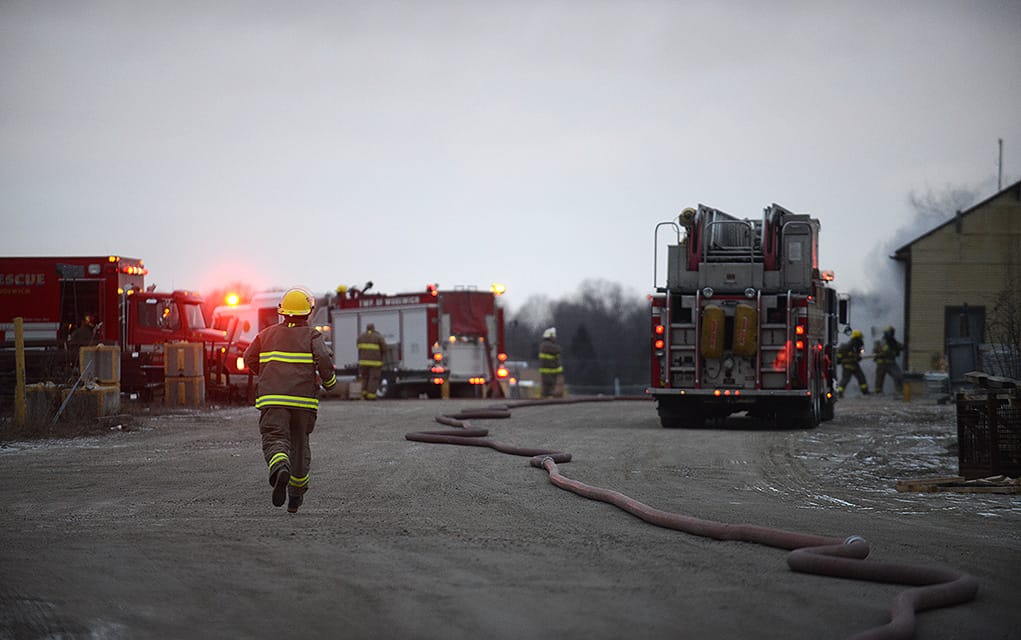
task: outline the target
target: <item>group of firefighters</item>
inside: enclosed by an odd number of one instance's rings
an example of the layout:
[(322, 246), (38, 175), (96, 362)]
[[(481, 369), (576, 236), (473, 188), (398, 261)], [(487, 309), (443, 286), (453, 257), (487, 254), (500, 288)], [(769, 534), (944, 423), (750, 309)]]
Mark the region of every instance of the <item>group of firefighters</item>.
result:
[[(259, 332), (243, 355), (245, 364), (257, 377), (255, 406), (260, 412), (259, 422), (263, 454), (268, 468), (272, 505), (279, 507), (286, 502), (288, 513), (297, 513), (309, 485), (311, 458), (309, 435), (314, 429), (317, 416), (319, 387), (329, 391), (338, 386), (331, 353), (321, 333), (309, 324), (315, 297), (305, 289), (293, 288), (283, 295), (276, 311), (284, 320)], [(367, 400), (376, 400), (387, 346), (384, 338), (370, 322), (357, 340), (358, 354), (358, 376), (362, 386), (362, 397)], [(562, 394), (560, 351), (554, 327), (544, 332), (539, 354), (543, 396)]]
[[(902, 392), (903, 376), (897, 360), (904, 347), (896, 338), (894, 326), (887, 326), (881, 339), (874, 342), (872, 356), (876, 364), (875, 381), (874, 389), (877, 394), (882, 394), (887, 374), (893, 379), (895, 393)], [(839, 397), (843, 397), (846, 388), (852, 377), (858, 382), (859, 389), (862, 395), (868, 395), (870, 390), (860, 364), (864, 356), (864, 340), (861, 330), (855, 330), (851, 332), (850, 340), (839, 345), (837, 352), (837, 363), (841, 365), (842, 371), (837, 390)]]

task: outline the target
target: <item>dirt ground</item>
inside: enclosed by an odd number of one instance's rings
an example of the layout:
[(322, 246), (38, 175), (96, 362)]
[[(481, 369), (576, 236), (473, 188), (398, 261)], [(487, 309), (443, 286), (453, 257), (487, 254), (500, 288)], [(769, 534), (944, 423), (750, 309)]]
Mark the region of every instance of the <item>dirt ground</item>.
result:
[[(443, 428), (432, 418), (491, 402), (406, 400), (371, 403), (324, 401), (313, 437), (312, 487), (298, 515), (272, 506), (252, 407), (157, 415), (111, 426), (109, 435), (60, 440), (7, 441), (1, 446), (0, 638), (523, 638), (842, 638), (885, 623), (892, 600), (904, 587), (807, 575), (788, 570), (783, 550), (738, 542), (720, 542), (653, 526), (611, 506), (562, 491), (525, 459), (482, 448), (409, 442), (406, 432)], [(713, 430), (662, 430), (651, 402), (625, 401), (514, 408), (509, 419), (472, 421), (502, 443), (569, 451), (575, 458), (560, 469), (568, 477), (618, 491), (659, 509), (728, 523), (746, 523), (841, 538), (857, 533), (870, 541), (874, 560), (948, 567), (973, 574), (980, 584), (976, 601), (918, 615), (915, 637), (925, 640), (1021, 638), (1021, 496), (895, 492), (897, 479), (953, 475), (957, 473), (955, 406), (857, 397), (839, 403), (835, 420), (810, 431), (764, 428), (739, 417)]]

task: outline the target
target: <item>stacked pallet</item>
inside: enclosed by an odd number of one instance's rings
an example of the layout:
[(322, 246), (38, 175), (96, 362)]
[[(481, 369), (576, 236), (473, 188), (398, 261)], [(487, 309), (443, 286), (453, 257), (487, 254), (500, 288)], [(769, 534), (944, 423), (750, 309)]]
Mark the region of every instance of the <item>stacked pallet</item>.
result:
[(181, 342), (164, 344), (164, 405), (172, 407), (187, 407), (196, 408), (205, 405), (205, 382), (203, 360), (203, 344)]

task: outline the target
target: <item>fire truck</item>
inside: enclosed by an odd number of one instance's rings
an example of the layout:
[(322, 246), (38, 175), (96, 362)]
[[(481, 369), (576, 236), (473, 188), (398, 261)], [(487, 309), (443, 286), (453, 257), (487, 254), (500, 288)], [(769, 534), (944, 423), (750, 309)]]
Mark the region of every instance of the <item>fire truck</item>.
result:
[[(774, 204), (764, 209), (762, 219), (741, 219), (705, 205), (683, 211), (678, 220), (656, 225), (654, 280), (655, 293), (651, 297), (651, 384), (648, 392), (656, 401), (662, 427), (703, 427), (706, 422), (743, 411), (757, 418), (773, 420), (779, 425), (812, 428), (834, 416), (837, 328), (848, 321), (848, 300), (829, 286), (833, 273), (818, 270), (819, 220)], [(672, 237), (667, 244), (665, 287), (659, 285), (660, 234), (665, 228)]]
[(193, 292), (181, 290), (165, 293), (145, 289), (144, 279), (148, 272), (141, 260), (117, 256), (94, 257), (0, 257), (0, 372), (13, 379), (15, 356), (14, 318), (22, 317), (25, 347), (26, 375), (30, 380), (58, 379), (71, 373), (77, 364), (69, 342), (70, 334), (89, 317), (94, 321), (93, 342), (119, 346), (121, 350), (121, 390), (148, 396), (163, 384), (163, 344), (177, 341), (202, 342), (208, 345), (207, 355), (214, 353), (215, 345), (223, 341), (223, 333), (207, 328), (202, 311), (203, 298)]
[(370, 322), (385, 338), (387, 345), (379, 395), (404, 398), (424, 396), (439, 397), (448, 393), (452, 397), (502, 397), (501, 378), (506, 377), (504, 342), (504, 311), (497, 301), (501, 290), (496, 284), (490, 292), (467, 288), (444, 290), (429, 284), (423, 291), (388, 295), (351, 290), (336, 298), (332, 310), (332, 334), (335, 363), (339, 374), (356, 375), (358, 358), (357, 339)]

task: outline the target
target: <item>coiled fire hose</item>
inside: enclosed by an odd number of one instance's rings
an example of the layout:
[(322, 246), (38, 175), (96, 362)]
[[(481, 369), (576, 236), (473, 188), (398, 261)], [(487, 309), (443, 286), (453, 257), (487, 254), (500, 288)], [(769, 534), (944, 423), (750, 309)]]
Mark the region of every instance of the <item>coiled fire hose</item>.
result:
[(806, 534), (746, 524), (735, 525), (701, 519), (656, 509), (618, 492), (585, 484), (562, 475), (557, 464), (571, 461), (571, 453), (508, 445), (486, 438), (489, 430), (473, 427), (467, 420), (509, 418), (511, 407), (615, 400), (607, 397), (516, 402), (506, 405), (475, 410), (464, 410), (457, 414), (436, 416), (435, 421), (455, 429), (407, 433), (405, 439), (417, 442), (487, 447), (503, 453), (530, 457), (530, 466), (547, 470), (551, 484), (590, 499), (609, 503), (653, 525), (718, 540), (739, 541), (790, 550), (786, 561), (793, 571), (835, 577), (907, 585), (913, 587), (898, 593), (891, 607), (890, 623), (852, 635), (850, 640), (899, 640), (913, 637), (916, 612), (962, 604), (973, 600), (978, 591), (978, 582), (973, 576), (954, 570), (866, 560), (871, 550), (864, 538), (855, 535), (844, 539)]

